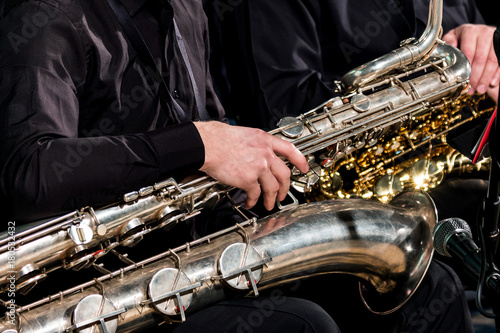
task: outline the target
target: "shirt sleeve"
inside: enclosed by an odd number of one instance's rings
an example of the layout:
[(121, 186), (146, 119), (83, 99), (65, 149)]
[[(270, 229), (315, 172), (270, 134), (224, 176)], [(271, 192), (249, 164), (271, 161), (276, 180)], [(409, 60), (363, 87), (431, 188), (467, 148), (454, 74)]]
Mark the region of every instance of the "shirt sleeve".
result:
[[(8, 218), (19, 222), (35, 220), (90, 205), (97, 206), (117, 201), (122, 194), (153, 183), (167, 176), (198, 169), (204, 163), (204, 150), (202, 141), (194, 125), (190, 123), (160, 129), (152, 132), (111, 136), (79, 137), (79, 100), (85, 84), (87, 55), (84, 43), (70, 17), (59, 9), (42, 2), (29, 2), (12, 9), (2, 22), (0, 41), (0, 112), (0, 150), (1, 192), (9, 206)], [(179, 137), (189, 137), (185, 140), (175, 140)]]
[[(484, 24), (484, 20), (478, 9), (474, 0), (448, 0), (443, 2), (443, 15), (442, 19), (443, 35), (449, 31), (465, 23), (480, 24)], [(429, 9), (429, 5), (428, 1), (418, 1), (414, 3), (417, 20), (417, 23), (421, 26), (420, 31), (424, 29), (427, 22)]]
[[(356, 30), (350, 30), (344, 26), (358, 22), (364, 24), (374, 19), (371, 15), (375, 7), (359, 8), (359, 20), (350, 22), (350, 17), (334, 17), (325, 5), (326, 1), (304, 0), (277, 0), (273, 1), (253, 0), (248, 2), (248, 24), (248, 33), (259, 86), (262, 91), (268, 111), (272, 113), (296, 115), (307, 111), (335, 96), (333, 80), (339, 80), (345, 72), (332, 73), (331, 61), (336, 60), (328, 58), (329, 47), (322, 38), (347, 42), (348, 45), (364, 45)], [(443, 29), (447, 31), (463, 23), (482, 23), (483, 21), (473, 0), (448, 0), (444, 2), (443, 21)], [(427, 23), (429, 11), (429, 1), (403, 1), (413, 16), (413, 9), (417, 18), (418, 32), (423, 31)], [(397, 46), (399, 41), (392, 35), (376, 35), (367, 47), (361, 49), (364, 54), (379, 50), (377, 43)], [(347, 12), (346, 7), (350, 10), (355, 10), (357, 5), (347, 1), (337, 1), (332, 7), (337, 6), (335, 14)], [(386, 28), (385, 23), (383, 32), (400, 29), (395, 25)], [(356, 67), (346, 59), (347, 70)], [(407, 17), (413, 30), (414, 18)], [(366, 5), (370, 1), (360, 2), (359, 6)], [(384, 6), (392, 1), (380, 1)], [(382, 54), (374, 54), (370, 60)], [(391, 19), (400, 19), (398, 15)], [(329, 29), (327, 34), (324, 29)]]

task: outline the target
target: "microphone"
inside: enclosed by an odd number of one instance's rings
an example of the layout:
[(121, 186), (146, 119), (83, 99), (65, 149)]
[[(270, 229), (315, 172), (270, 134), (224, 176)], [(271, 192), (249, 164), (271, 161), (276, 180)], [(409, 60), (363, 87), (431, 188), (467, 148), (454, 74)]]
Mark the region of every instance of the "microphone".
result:
[[(480, 250), (472, 238), (471, 230), (469, 226), (464, 220), (457, 218), (450, 218), (440, 221), (436, 224), (433, 230), (434, 247), (437, 253), (447, 257), (458, 259), (462, 262), (466, 272), (472, 276), (478, 282), (480, 278), (481, 266), (481, 260)], [(486, 280), (486, 284), (495, 291), (496, 295), (500, 297), (500, 275), (495, 266), (487, 265), (486, 269), (488, 273)]]

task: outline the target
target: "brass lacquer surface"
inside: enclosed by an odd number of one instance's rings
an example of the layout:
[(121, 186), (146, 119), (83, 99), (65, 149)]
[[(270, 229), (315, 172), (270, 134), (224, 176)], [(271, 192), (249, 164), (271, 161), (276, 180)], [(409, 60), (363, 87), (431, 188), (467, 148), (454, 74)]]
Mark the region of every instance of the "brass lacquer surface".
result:
[[(292, 167), (291, 187), (308, 194), (319, 183), (325, 197), (334, 194), (344, 199), (289, 205), (276, 214), (259, 220), (245, 217), (243, 222), (192, 241), (176, 248), (133, 261), (118, 250), (138, 243), (150, 233), (164, 232), (210, 208), (233, 188), (207, 176), (196, 176), (182, 184), (170, 179), (125, 194), (120, 202), (101, 207), (86, 207), (51, 220), (35, 222), (17, 233), (14, 244), (16, 255), (16, 292), (26, 292), (56, 270), (60, 273), (92, 267), (102, 274), (98, 277), (29, 304), (14, 304), (13, 309), (14, 324), (8, 314), (0, 323), (0, 332), (122, 332), (143, 331), (163, 320), (168, 322), (189, 320), (190, 313), (224, 299), (231, 293), (257, 295), (259, 290), (316, 274), (337, 273), (354, 275), (365, 281), (360, 288), (363, 300), (371, 311), (383, 314), (393, 312), (404, 304), (417, 289), (431, 261), (433, 252), (431, 231), (437, 219), (435, 206), (427, 193), (413, 189), (396, 195), (408, 181), (419, 185), (411, 188), (434, 187), (442, 177), (442, 169), (464, 164), (434, 140), (443, 140), (445, 132), (462, 120), (454, 110), (460, 109), (458, 99), (469, 87), (470, 65), (462, 52), (438, 40), (441, 30), (442, 0), (431, 0), (428, 26), (418, 41), (406, 41), (396, 50), (349, 72), (338, 85), (340, 95), (297, 117), (283, 119), (271, 134), (292, 142), (310, 163), (310, 172), (302, 174)], [(0, 234), (0, 288), (5, 292), (10, 286), (9, 239)], [(346, 176), (325, 178), (321, 170), (340, 174), (349, 169), (359, 174), (352, 178), (356, 191), (347, 191)], [(115, 254), (125, 265), (114, 271), (99, 263), (107, 253)], [(406, 149), (411, 166), (397, 160)], [(432, 145), (431, 149), (414, 160), (417, 150)], [(363, 199), (370, 193), (385, 202)], [(438, 158), (454, 161), (443, 165)]]
[(306, 192), (306, 198), (309, 202), (337, 198), (375, 198), (383, 202), (388, 202), (396, 195), (404, 190), (417, 189), (426, 191), (439, 185), (448, 174), (461, 174), (487, 170), (489, 166), (489, 159), (483, 160), (475, 164), (469, 159), (448, 145), (446, 136), (450, 132), (482, 116), (492, 114), (495, 105), (483, 95), (463, 95), (455, 100), (443, 100), (440, 107), (422, 115), (415, 116), (404, 125), (399, 127), (394, 133), (381, 137), (375, 145), (358, 150), (338, 161), (330, 167), (321, 169), (321, 175), (318, 182), (311, 192)]

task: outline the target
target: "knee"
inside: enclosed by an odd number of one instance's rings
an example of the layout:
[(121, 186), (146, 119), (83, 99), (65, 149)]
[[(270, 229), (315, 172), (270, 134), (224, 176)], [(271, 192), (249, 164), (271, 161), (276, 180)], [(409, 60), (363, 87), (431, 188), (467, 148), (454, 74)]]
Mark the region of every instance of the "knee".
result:
[(465, 295), (461, 282), (453, 270), (446, 265), (437, 261), (433, 261), (422, 283), (410, 300), (401, 310), (405, 319), (405, 328), (403, 332), (412, 332), (441, 331), (437, 328), (449, 327), (448, 332), (472, 332), (472, 325)]
[(304, 299), (289, 297), (261, 297), (251, 300), (251, 311), (242, 311), (237, 318), (238, 326), (236, 332), (239, 333), (272, 332), (321, 333), (339, 333), (340, 331), (334, 321), (323, 308), (313, 302)]
[(240, 300), (240, 304), (248, 308), (239, 312), (235, 319), (236, 326), (234, 332), (239, 333), (273, 332), (277, 333), (282, 332), (307, 333), (339, 333), (340, 331), (335, 322), (322, 307), (313, 302), (304, 299), (289, 297), (259, 297), (252, 300)]
[(447, 304), (452, 303), (464, 295), (464, 289), (462, 284), (456, 273), (450, 267), (443, 263), (435, 260), (434, 259), (430, 266), (426, 277), (423, 282), (424, 285), (428, 290), (429, 295), (431, 295), (432, 299), (438, 299)]
[(335, 322), (332, 318), (322, 307), (315, 303), (308, 300), (296, 298), (286, 298), (286, 302), (285, 302), (277, 308), (277, 311), (287, 316), (287, 320), (289, 323), (290, 327), (302, 328), (296, 332), (319, 333), (340, 333), (340, 330)]
[(175, 333), (203, 331), (209, 333), (229, 332), (234, 333), (255, 333), (259, 332), (276, 333), (286, 332), (295, 333), (336, 333), (340, 332), (334, 320), (317, 304), (307, 300), (274, 295), (270, 297), (242, 298), (224, 301), (193, 314), (186, 323), (181, 324), (176, 328)]

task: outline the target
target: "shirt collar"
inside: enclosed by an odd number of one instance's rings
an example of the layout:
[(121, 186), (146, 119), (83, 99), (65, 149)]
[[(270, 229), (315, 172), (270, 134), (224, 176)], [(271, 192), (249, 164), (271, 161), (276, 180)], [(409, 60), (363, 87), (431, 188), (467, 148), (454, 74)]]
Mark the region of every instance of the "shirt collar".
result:
[(123, 4), (131, 16), (134, 16), (139, 10), (148, 0), (121, 0)]

